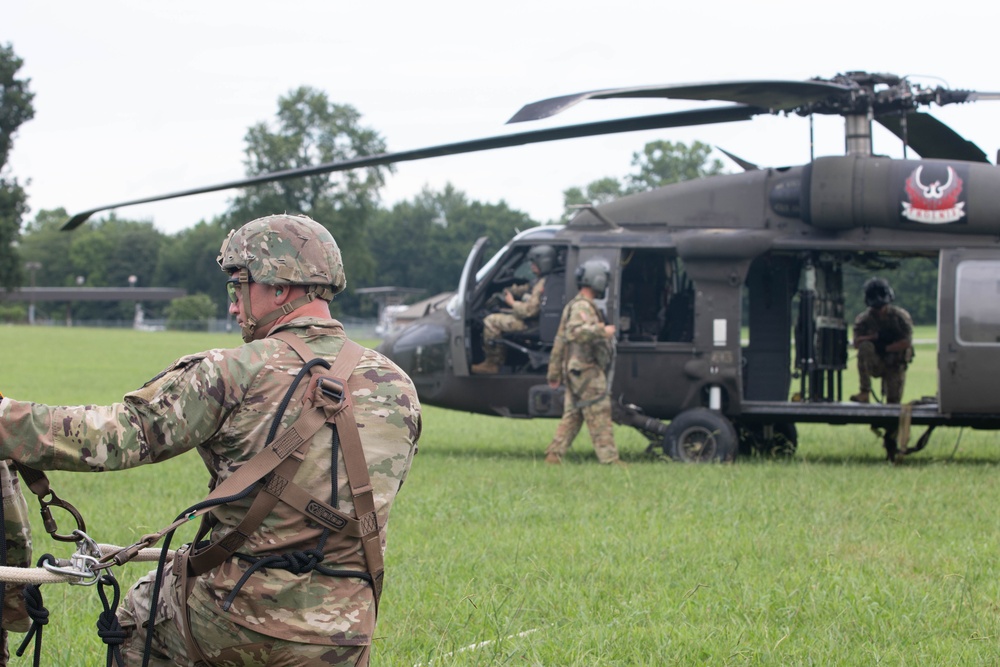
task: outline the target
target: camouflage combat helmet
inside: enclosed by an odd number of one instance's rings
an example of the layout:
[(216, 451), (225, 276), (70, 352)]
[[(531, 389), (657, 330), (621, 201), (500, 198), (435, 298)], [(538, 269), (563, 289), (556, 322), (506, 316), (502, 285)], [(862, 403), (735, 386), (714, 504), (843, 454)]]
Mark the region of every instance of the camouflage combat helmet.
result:
[(577, 288), (588, 287), (594, 291), (596, 297), (600, 298), (604, 296), (609, 281), (610, 269), (609, 263), (602, 259), (592, 259), (585, 262), (577, 268), (576, 274)]
[(869, 307), (874, 308), (879, 308), (894, 301), (894, 292), (889, 283), (885, 279), (876, 277), (866, 281), (863, 288), (865, 304)]
[(537, 266), (539, 271), (539, 276), (544, 276), (551, 272), (555, 267), (556, 255), (555, 249), (549, 245), (540, 245), (532, 248), (527, 255), (528, 260)]
[[(255, 329), (317, 298), (329, 301), (346, 287), (346, 282), (341, 253), (333, 237), (325, 227), (305, 216), (284, 214), (263, 217), (247, 223), (237, 230), (231, 231), (223, 243), (217, 261), (224, 272), (231, 274), (236, 272), (233, 282), (239, 285), (244, 303), (246, 321), (241, 329), (246, 342), (253, 340)], [(300, 285), (308, 287), (306, 295), (287, 304), (282, 308), (257, 318), (250, 311), (249, 282), (275, 286), (282, 285)]]

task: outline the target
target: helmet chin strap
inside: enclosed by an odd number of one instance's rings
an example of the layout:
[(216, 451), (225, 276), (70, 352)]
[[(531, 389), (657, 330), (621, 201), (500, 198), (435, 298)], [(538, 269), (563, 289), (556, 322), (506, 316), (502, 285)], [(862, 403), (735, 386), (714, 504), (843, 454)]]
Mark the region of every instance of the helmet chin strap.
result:
[(258, 319), (253, 316), (249, 294), (249, 272), (245, 269), (241, 269), (239, 273), (239, 281), (241, 285), (241, 297), (244, 301), (245, 307), (245, 320), (241, 328), (241, 334), (244, 342), (249, 343), (253, 341), (258, 328), (274, 321), (319, 298), (329, 301), (335, 296), (328, 286), (310, 286), (306, 294), (275, 309)]

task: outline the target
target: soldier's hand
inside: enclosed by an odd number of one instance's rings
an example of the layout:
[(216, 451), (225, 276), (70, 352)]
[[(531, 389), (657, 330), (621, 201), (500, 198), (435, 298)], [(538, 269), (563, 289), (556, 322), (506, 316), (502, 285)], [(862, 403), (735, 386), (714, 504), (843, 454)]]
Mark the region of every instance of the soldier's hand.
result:
[(508, 306), (513, 306), (515, 301), (514, 297), (509, 290), (504, 290), (504, 300)]
[(610, 339), (615, 336), (616, 330), (616, 326), (609, 324), (605, 326), (605, 337)]
[(548, 383), (549, 387), (553, 389), (557, 389), (560, 386), (561, 382), (557, 380), (549, 380)]

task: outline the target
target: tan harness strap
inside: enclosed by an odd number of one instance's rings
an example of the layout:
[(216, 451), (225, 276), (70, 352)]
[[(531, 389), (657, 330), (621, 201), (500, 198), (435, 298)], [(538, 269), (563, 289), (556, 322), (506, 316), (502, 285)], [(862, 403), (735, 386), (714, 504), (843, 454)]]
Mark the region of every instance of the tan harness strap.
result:
[[(352, 408), (336, 412), (333, 419), (341, 439), (341, 447), (353, 500), (354, 510), (359, 520), (362, 533), (362, 544), (369, 573), (372, 578), (376, 616), (382, 590), (384, 575), (384, 562), (381, 549), (381, 538), (374, 503), (373, 489), (359, 432)], [(350, 373), (341, 376), (339, 363), (350, 345), (358, 349), (351, 351), (358, 355), (351, 367), (352, 371), (363, 353), (361, 346), (348, 340), (338, 356), (330, 372), (335, 377), (350, 377)], [(300, 338), (289, 332), (279, 332), (276, 336), (286, 342), (301, 355), (313, 354)]]
[[(307, 406), (299, 418), (266, 448), (253, 457), (214, 489), (209, 497), (219, 498), (237, 493), (256, 483), (276, 469), (281, 470), (283, 479), (292, 479), (307, 451), (313, 437), (331, 418), (331, 413), (349, 412), (350, 405), (346, 379), (341, 381), (342, 401), (337, 405), (324, 404), (323, 386), (307, 383), (304, 399), (312, 402), (312, 407)], [(269, 493), (258, 493), (239, 525), (223, 538), (198, 551), (192, 546), (188, 564), (195, 574), (203, 574), (230, 558), (246, 541), (276, 506), (280, 496)], [(349, 378), (365, 349), (348, 339), (329, 371), (323, 371), (324, 377)], [(280, 332), (274, 336), (289, 345), (306, 363), (317, 356), (292, 332)]]
[(343, 455), (353, 498), (355, 512), (361, 524), (361, 528), (363, 532), (362, 543), (369, 572), (372, 577), (376, 616), (381, 595), (384, 573), (384, 566), (379, 528), (374, 502), (373, 490), (359, 433), (352, 410), (343, 410), (334, 417), (340, 436)]
[[(358, 444), (358, 449), (342, 447), (350, 483), (355, 455), (360, 454), (370, 502), (361, 506), (371, 506), (363, 515), (356, 498), (355, 509), (362, 520), (355, 519), (359, 533), (371, 523), (378, 539), (378, 531), (367, 468), (351, 406), (348, 380), (364, 353), (364, 348), (353, 341), (347, 340), (331, 367), (317, 382), (315, 388), (308, 382), (304, 398), (313, 400), (294, 423), (266, 449), (259, 452), (213, 489), (207, 499), (216, 499), (235, 494), (256, 483), (270, 473), (275, 473), (254, 500), (239, 526), (221, 540), (194, 554), (195, 544), (186, 545), (177, 551), (174, 562), (175, 583), (181, 599), (186, 601), (193, 588), (197, 575), (208, 571), (231, 557), (260, 525), (279, 500), (297, 508), (300, 492), (316, 503), (338, 514), (343, 514), (308, 494), (290, 481), (294, 476), (314, 435), (328, 422), (340, 423), (338, 416), (350, 414), (351, 434)], [(185, 606), (179, 620), (190, 658), (199, 666), (210, 663), (191, 633), (190, 617)], [(289, 345), (306, 363), (317, 356), (292, 332), (282, 331), (273, 336)], [(379, 547), (376, 573), (370, 558), (368, 541), (362, 541), (373, 582), (373, 593), (377, 610), (384, 570)], [(323, 377), (331, 379), (335, 384), (340, 377), (341, 400), (337, 406), (323, 400)], [(313, 512), (303, 511), (306, 515), (315, 518)], [(341, 431), (341, 441), (345, 441), (345, 434)], [(202, 514), (210, 508), (195, 513)]]

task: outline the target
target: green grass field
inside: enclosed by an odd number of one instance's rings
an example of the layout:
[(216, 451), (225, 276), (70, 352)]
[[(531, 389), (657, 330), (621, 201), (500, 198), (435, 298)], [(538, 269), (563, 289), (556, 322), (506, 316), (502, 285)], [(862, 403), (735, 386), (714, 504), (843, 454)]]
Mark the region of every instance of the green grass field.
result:
[[(746, 459), (734, 465), (681, 465), (645, 455), (646, 441), (630, 429), (615, 427), (626, 469), (598, 467), (586, 435), (579, 437), (564, 466), (545, 466), (541, 459), (556, 422), (475, 416), (426, 407), (420, 451), (390, 520), (386, 583), (373, 660), (374, 665), (997, 665), (1000, 634), (1000, 534), (998, 521), (1000, 448), (994, 432), (938, 428), (928, 448), (897, 467), (885, 463), (878, 438), (865, 426), (801, 425), (799, 453), (789, 461)], [(67, 404), (113, 402), (184, 353), (240, 343), (237, 336), (72, 329), (0, 327), (0, 391), (21, 399)], [(177, 512), (204, 496), (207, 476), (194, 454), (153, 467), (106, 475), (51, 474), (57, 493), (79, 507), (95, 540), (123, 544), (169, 522)], [(93, 626), (102, 606), (93, 588), (51, 584), (41, 587), (51, 616), (45, 631), (43, 665), (104, 665), (104, 651)], [(934, 346), (920, 345), (905, 397), (914, 398), (935, 392)], [(36, 526), (36, 552), (68, 557), (72, 546), (53, 542)], [(137, 563), (117, 573), (125, 586), (150, 566)], [(854, 376), (845, 372), (844, 389), (853, 388)], [(30, 653), (10, 664), (30, 665)]]

